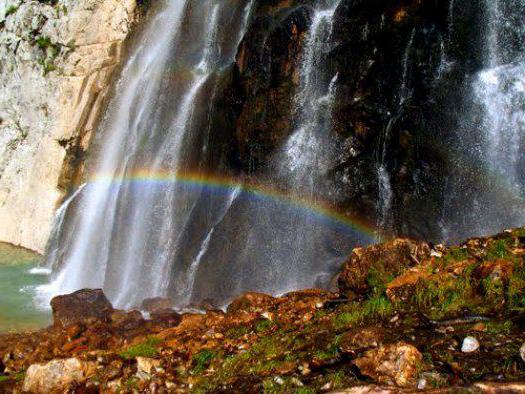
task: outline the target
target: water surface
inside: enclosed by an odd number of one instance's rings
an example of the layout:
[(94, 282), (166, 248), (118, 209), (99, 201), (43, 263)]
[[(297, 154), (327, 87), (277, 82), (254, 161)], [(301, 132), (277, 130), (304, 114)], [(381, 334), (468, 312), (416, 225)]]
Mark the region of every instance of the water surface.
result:
[(32, 330), (47, 326), (51, 322), (50, 311), (40, 311), (35, 305), (33, 301), (33, 288), (46, 282), (47, 277), (32, 270), (37, 266), (40, 256), (32, 252), (6, 244), (0, 242), (0, 333), (5, 332)]

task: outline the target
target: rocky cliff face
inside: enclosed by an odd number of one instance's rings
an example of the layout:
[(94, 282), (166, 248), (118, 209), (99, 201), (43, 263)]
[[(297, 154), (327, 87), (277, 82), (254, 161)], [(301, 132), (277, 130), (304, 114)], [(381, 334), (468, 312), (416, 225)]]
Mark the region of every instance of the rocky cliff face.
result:
[(78, 181), (87, 148), (103, 102), (108, 92), (111, 79), (121, 60), (124, 42), (136, 17), (137, 0), (104, 0), (13, 1), (5, 0), (0, 2), (0, 130), (0, 240), (23, 246), (40, 252), (44, 250), (51, 225), (55, 208), (71, 185)]
[[(328, 77), (337, 76), (331, 138), (337, 141), (337, 150), (325, 176), (327, 185), (317, 185), (336, 206), (351, 216), (360, 216), (366, 221), (381, 227), (384, 232), (442, 241), (444, 234), (441, 222), (445, 214), (446, 184), (457, 171), (458, 141), (467, 141), (458, 125), (464, 116), (470, 77), (483, 67), (479, 49), (483, 28), (483, 3), (476, 1), (361, 1), (341, 0), (336, 9), (331, 43), (326, 46), (326, 73)], [(311, 26), (315, 1), (259, 1), (250, 29), (239, 49), (237, 59), (218, 107), (219, 119), (230, 119), (232, 123), (217, 122), (216, 135), (230, 135), (234, 142), (226, 147), (231, 166), (238, 166), (242, 172), (260, 177), (274, 172), (275, 157), (294, 131), (293, 98), (298, 89), (301, 58), (308, 30)], [(450, 238), (466, 236), (473, 233), (473, 228), (455, 226)], [(480, 182), (472, 181), (468, 187), (474, 188)], [(459, 206), (452, 211), (461, 211)]]

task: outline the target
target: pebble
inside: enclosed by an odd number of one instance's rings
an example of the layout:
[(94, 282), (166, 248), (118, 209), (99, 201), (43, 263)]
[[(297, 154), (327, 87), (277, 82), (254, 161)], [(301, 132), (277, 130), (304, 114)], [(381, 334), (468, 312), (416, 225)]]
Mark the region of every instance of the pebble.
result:
[(427, 384), (427, 380), (423, 378), (421, 380), (420, 378), (417, 384), (417, 389), (420, 390), (424, 390), (426, 388)]
[(524, 342), (520, 349), (520, 355), (523, 361), (525, 362), (525, 342)]
[(476, 351), (479, 349), (480, 345), (477, 339), (473, 337), (469, 336), (464, 339), (461, 349), (462, 353), (471, 353)]

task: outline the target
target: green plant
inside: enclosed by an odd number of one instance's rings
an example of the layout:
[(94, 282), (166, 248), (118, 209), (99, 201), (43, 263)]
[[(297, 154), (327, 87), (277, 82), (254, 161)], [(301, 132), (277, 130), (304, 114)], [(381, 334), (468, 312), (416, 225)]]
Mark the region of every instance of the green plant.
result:
[(135, 345), (129, 347), (125, 350), (119, 353), (118, 352), (119, 356), (125, 359), (133, 359), (137, 357), (147, 357), (152, 358), (158, 356), (158, 349), (156, 348), (161, 342), (159, 338), (149, 337), (145, 342)]
[(19, 7), (14, 5), (11, 5), (6, 9), (5, 14), (6, 17), (15, 13), (16, 13)]
[(216, 353), (210, 350), (205, 349), (196, 354), (192, 358), (192, 362), (193, 366), (192, 371), (195, 374), (200, 374), (204, 372), (209, 366), (213, 360), (213, 359), (217, 357)]

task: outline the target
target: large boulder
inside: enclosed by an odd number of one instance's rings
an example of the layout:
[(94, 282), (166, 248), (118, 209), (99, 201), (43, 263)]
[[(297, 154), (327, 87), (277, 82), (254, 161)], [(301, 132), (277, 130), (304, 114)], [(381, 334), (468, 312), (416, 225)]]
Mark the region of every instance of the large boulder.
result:
[(430, 257), (431, 249), (427, 243), (414, 241), (407, 239), (397, 239), (390, 242), (363, 248), (354, 249), (350, 258), (344, 265), (338, 281), (339, 290), (344, 295), (350, 298), (366, 294), (371, 290), (371, 277), (375, 276), (374, 280), (381, 280), (385, 281), (390, 277), (395, 277), (401, 274), (410, 267), (420, 264), (422, 260)]
[(272, 296), (260, 293), (251, 292), (242, 295), (234, 300), (228, 307), (227, 310), (228, 313), (236, 313), (241, 311), (260, 312), (269, 306), (275, 304), (276, 299)]
[(45, 364), (35, 364), (30, 366), (26, 373), (23, 385), (23, 391), (31, 393), (48, 393), (48, 394), (69, 392), (70, 386), (81, 384), (96, 373), (96, 364), (92, 362), (88, 362), (82, 361), (76, 358), (53, 360)]
[(422, 362), (422, 354), (412, 345), (401, 342), (400, 343), (392, 344), (368, 351), (362, 357), (355, 360), (355, 364), (359, 369), (362, 374), (370, 377), (380, 384), (395, 385), (402, 387), (412, 386), (415, 385), (417, 371)]
[(53, 312), (54, 325), (65, 327), (91, 319), (95, 319), (105, 321), (109, 320), (114, 311), (113, 307), (101, 289), (83, 289), (68, 295), (57, 296), (51, 300), (51, 305)]

